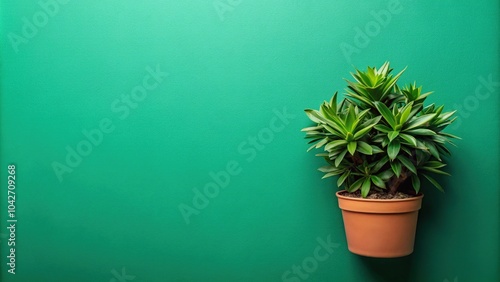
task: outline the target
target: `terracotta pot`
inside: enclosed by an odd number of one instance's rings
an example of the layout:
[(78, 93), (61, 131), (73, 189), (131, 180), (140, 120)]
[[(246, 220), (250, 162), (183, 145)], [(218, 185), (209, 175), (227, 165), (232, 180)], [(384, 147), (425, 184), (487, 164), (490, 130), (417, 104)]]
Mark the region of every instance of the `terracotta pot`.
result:
[(344, 191), (340, 191), (336, 193), (342, 213), (348, 245), (348, 249), (353, 253), (364, 256), (382, 258), (390, 258), (406, 256), (413, 252), (414, 241), (418, 216), (418, 210), (420, 209), (423, 195), (406, 199), (394, 199), (388, 200), (355, 198), (343, 196), (339, 194)]

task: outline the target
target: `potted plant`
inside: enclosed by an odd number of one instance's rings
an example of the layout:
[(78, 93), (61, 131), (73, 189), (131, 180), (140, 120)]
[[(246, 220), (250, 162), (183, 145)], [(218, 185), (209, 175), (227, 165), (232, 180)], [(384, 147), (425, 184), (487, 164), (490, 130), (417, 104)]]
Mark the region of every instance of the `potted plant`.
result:
[(368, 67), (366, 71), (357, 70), (352, 74), (354, 81), (347, 80), (347, 87), (345, 97), (341, 102), (337, 102), (337, 93), (327, 102), (322, 103), (319, 110), (305, 109), (306, 114), (316, 125), (302, 129), (312, 145), (309, 150), (321, 148), (325, 151), (316, 155), (325, 159), (328, 164), (318, 169), (325, 173), (324, 178), (338, 175), (337, 186), (344, 189), (336, 193), (342, 212), (349, 251), (360, 255), (372, 257), (399, 257), (411, 254), (413, 250), (417, 219), (423, 195), (420, 191), (422, 181), (426, 180), (442, 192), (442, 186), (433, 178), (432, 174), (450, 175), (441, 169), (446, 165), (443, 157), (451, 155), (447, 145), (452, 144), (451, 139), (458, 137), (442, 131), (455, 120), (454, 112), (443, 112), (444, 106), (424, 105), (424, 101), (432, 92), (422, 93), (422, 87), (417, 87), (415, 83), (400, 87), (397, 83), (405, 69), (394, 75), (388, 61), (379, 68)]

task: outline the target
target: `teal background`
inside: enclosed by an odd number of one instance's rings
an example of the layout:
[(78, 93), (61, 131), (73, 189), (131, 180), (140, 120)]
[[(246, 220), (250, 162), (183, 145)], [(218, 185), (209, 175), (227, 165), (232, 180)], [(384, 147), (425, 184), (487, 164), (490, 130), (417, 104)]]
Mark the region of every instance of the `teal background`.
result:
[[(46, 23), (22, 43), (12, 45), (12, 33), (23, 37), (24, 17), (33, 24), (33, 15), (43, 21), (43, 8), (35, 1), (1, 1), (1, 176), (0, 215), (1, 281), (282, 281), (282, 275), (311, 258), (321, 239), (336, 244), (335, 250), (302, 279), (294, 273), (284, 277), (291, 281), (499, 281), (499, 132), (499, 1), (236, 1), (166, 1), (96, 0), (59, 2)], [(315, 108), (337, 90), (342, 91), (353, 67), (379, 66), (388, 59), (396, 70), (409, 66), (400, 82), (416, 82), (434, 93), (428, 101), (446, 105), (446, 110), (459, 109), (459, 121), (447, 131), (462, 137), (447, 169), (454, 176), (440, 179), (446, 190), (445, 195), (426, 185), (413, 256), (384, 260), (359, 257), (348, 252), (333, 179), (323, 180), (316, 168), (324, 163), (309, 152), (301, 128), (310, 125), (302, 109)], [(81, 131), (96, 129), (106, 117), (113, 127), (60, 182), (53, 168), (53, 162), (65, 163), (67, 145), (74, 149), (86, 138)], [(16, 275), (7, 273), (7, 164), (17, 165), (16, 212)], [(126, 114), (111, 107), (116, 100), (144, 82), (148, 66), (169, 74)], [(201, 191), (212, 180), (210, 173), (224, 171), (227, 165), (236, 165), (226, 187), (199, 205), (204, 206), (186, 218), (179, 207), (193, 206), (194, 189)], [(390, 18), (379, 24), (372, 12), (393, 9)], [(475, 92), (482, 78), (496, 82)], [(285, 123), (275, 114), (284, 110), (289, 116)], [(348, 55), (342, 48), (348, 44), (357, 49)], [(363, 42), (356, 28), (366, 32), (370, 33)]]

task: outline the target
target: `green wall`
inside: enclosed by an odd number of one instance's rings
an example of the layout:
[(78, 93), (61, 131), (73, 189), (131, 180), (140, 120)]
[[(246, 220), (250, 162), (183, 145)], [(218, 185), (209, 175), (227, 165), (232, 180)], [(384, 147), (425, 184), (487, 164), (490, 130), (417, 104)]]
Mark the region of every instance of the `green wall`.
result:
[[(439, 281), (499, 281), (499, 171), (499, 1), (343, 1), (259, 1), (233, 0), (197, 1), (66, 0), (14, 1), (1, 0), (1, 112), (0, 281), (120, 281)], [(449, 166), (452, 177), (440, 178), (446, 190), (445, 195), (426, 185), (414, 254), (406, 258), (381, 260), (359, 257), (348, 252), (333, 180), (320, 180), (322, 174), (315, 169), (323, 162), (307, 151), (301, 128), (310, 125), (302, 109), (316, 106), (345, 86), (343, 80), (354, 67), (378, 66), (388, 59), (397, 70), (409, 66), (400, 82), (416, 81), (434, 94), (428, 100), (459, 111), (459, 120), (448, 131), (461, 137)], [(16, 275), (9, 273), (7, 178), (10, 163), (16, 165), (15, 240)]]

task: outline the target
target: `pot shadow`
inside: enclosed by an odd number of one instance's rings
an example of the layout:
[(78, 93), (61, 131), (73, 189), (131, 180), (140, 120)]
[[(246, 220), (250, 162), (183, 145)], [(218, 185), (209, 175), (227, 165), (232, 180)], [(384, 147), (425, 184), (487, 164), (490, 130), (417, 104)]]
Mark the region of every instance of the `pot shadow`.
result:
[(367, 257), (355, 255), (361, 263), (359, 263), (366, 268), (365, 273), (370, 273), (370, 276), (374, 279), (370, 281), (390, 282), (393, 281), (397, 282), (406, 281), (411, 281), (411, 276), (413, 261), (412, 254), (404, 257), (394, 258), (377, 258)]

